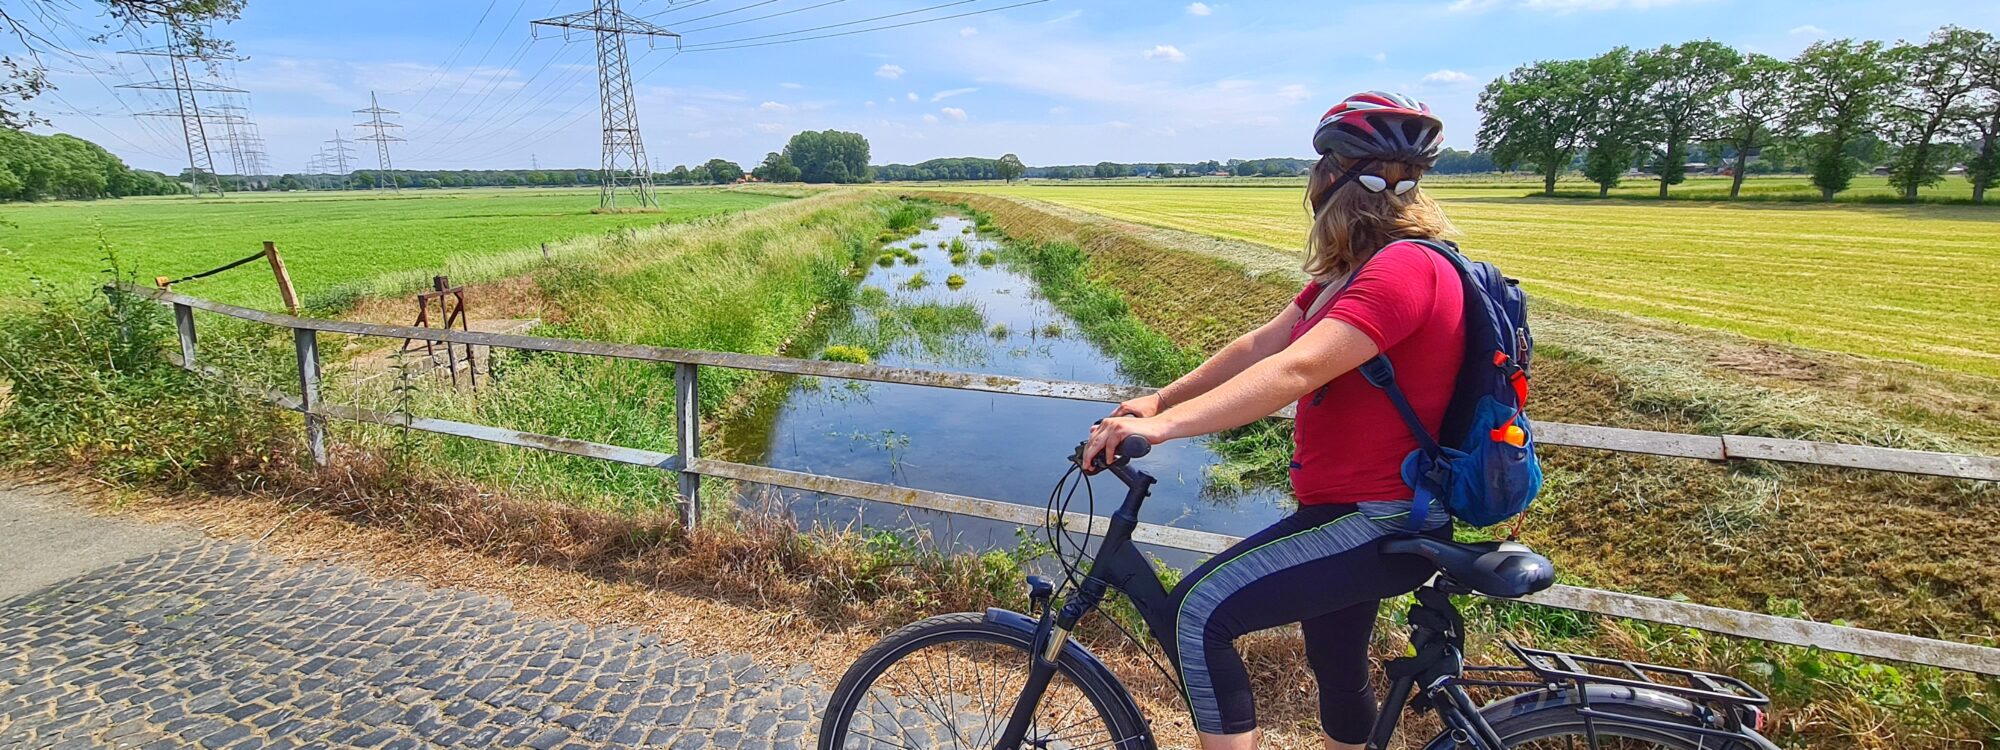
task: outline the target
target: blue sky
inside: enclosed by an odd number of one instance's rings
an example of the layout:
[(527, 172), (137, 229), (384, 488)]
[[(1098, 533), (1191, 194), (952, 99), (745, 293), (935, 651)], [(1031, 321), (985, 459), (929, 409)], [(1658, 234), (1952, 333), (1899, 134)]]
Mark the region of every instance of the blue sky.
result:
[[(1431, 102), (1446, 120), (1449, 144), (1469, 149), (1477, 125), (1474, 102), (1484, 82), (1530, 60), (1592, 55), (1615, 45), (1651, 46), (1705, 37), (1784, 57), (1823, 37), (1919, 38), (1946, 22), (2000, 32), (2000, 3), (1752, 0), (1506, 0), (1149, 2), (1053, 0), (1000, 10), (1023, 0), (965, 0), (943, 8), (818, 32), (829, 33), (986, 10), (992, 12), (842, 37), (737, 49), (673, 52), (673, 43), (633, 44), (634, 81), (647, 151), (665, 167), (721, 156), (750, 166), (799, 129), (858, 130), (871, 140), (875, 163), (1014, 152), (1029, 164), (1221, 159), (1310, 154), (1309, 135), (1319, 113), (1347, 93), (1372, 88), (1400, 90)], [(338, 4), (251, 0), (241, 21), (219, 28), (244, 58), (221, 72), (243, 90), (278, 171), (297, 171), (335, 130), (352, 139), (371, 88), (406, 127), (392, 154), (400, 168), (596, 167), (600, 157), (593, 43), (545, 32), (533, 40), (528, 20), (585, 9), (591, 0), (350, 0)], [(81, 58), (47, 57), (61, 92), (34, 103), (54, 127), (100, 142), (136, 165), (174, 173), (186, 163), (175, 122), (127, 114), (171, 106), (171, 96), (111, 88), (127, 81), (158, 78), (136, 58), (108, 52), (156, 40), (116, 39)], [(625, 0), (626, 11), (684, 33), (687, 45), (724, 42), (938, 6), (951, 0)], [(104, 23), (86, 12), (71, 19), (86, 30)]]

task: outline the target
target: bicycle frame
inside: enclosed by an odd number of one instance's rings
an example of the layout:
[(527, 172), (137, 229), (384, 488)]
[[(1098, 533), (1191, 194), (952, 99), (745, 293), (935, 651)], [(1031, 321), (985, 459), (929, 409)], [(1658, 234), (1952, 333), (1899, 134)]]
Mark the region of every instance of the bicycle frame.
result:
[[(1449, 595), (1474, 593), (1444, 575), (1416, 591), (1417, 604), (1410, 609), (1412, 656), (1390, 661), (1391, 687), (1366, 746), (1372, 750), (1386, 749), (1413, 694), (1438, 713), (1446, 728), (1445, 744), (1430, 748), (1505, 750), (1504, 744), (1466, 687), (1520, 688), (1526, 696), (1564, 684), (1575, 685), (1575, 696), (1588, 711), (1593, 686), (1609, 685), (1629, 693), (1634, 687), (1689, 698), (1728, 698), (1714, 680), (1702, 684), (1712, 689), (1685, 689), (1654, 682), (1634, 664), (1618, 661), (1639, 680), (1600, 677), (1586, 673), (1574, 660), (1611, 661), (1514, 647), (1526, 667), (1464, 666), (1464, 622)], [(1031, 595), (1041, 610), (1035, 628), (1029, 674), (996, 745), (996, 750), (1019, 750), (1044, 694), (1056, 671), (1056, 662), (1078, 621), (1101, 605), (1108, 588), (1125, 593), (1155, 639), (1172, 638), (1175, 618), (1153, 565), (1131, 539), (1142, 506), (1156, 479), (1120, 460), (1105, 468), (1128, 486), (1126, 497), (1112, 516), (1092, 564), (1075, 591), (1056, 609), (1053, 587), (1034, 578)], [(1724, 740), (1720, 747), (1770, 747), (1756, 733), (1731, 726), (1724, 728), (1671, 725), (1672, 729)], [(1660, 727), (1644, 719), (1592, 711), (1583, 713), (1590, 748), (1598, 748), (1598, 725)], [(1670, 672), (1726, 680), (1754, 695), (1758, 705), (1769, 701), (1736, 679), (1652, 666)], [(1477, 674), (1520, 673), (1531, 679), (1515, 680), (1467, 678), (1468, 670)], [(1552, 656), (1558, 668), (1539, 666), (1538, 655)]]
[[(1108, 588), (1115, 588), (1127, 596), (1156, 640), (1173, 636), (1174, 616), (1167, 608), (1169, 594), (1160, 583), (1155, 569), (1130, 538), (1155, 478), (1120, 461), (1105, 468), (1129, 487), (1125, 498), (1112, 516), (1091, 566), (1075, 593), (1064, 601), (1059, 611), (1047, 600), (1053, 590), (1036, 596), (1043, 609), (1037, 624), (1030, 672), (996, 746), (997, 750), (1018, 750), (1056, 669), (1056, 659), (1078, 621), (1101, 605)], [(1426, 681), (1426, 695), (1438, 694), (1446, 698), (1435, 706), (1450, 728), (1462, 732), (1479, 750), (1504, 750), (1497, 737), (1463, 689), (1447, 681), (1460, 675), (1462, 661), (1457, 648), (1449, 645), (1451, 633), (1418, 629), (1412, 641), (1435, 639), (1452, 650), (1447, 664), (1436, 664), (1436, 678)], [(1370, 747), (1383, 747), (1399, 722), (1402, 708), (1420, 677), (1430, 676), (1428, 671), (1397, 678), (1372, 736), (1381, 738), (1381, 744), (1371, 740)], [(1537, 683), (1523, 683), (1523, 687), (1542, 687)], [(1456, 622), (1457, 612), (1451, 609), (1450, 616)]]

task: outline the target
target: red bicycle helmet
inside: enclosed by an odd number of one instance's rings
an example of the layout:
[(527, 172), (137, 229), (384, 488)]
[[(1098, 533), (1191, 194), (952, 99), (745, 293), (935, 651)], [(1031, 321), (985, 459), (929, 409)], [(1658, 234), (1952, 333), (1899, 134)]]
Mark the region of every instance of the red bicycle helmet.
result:
[(1424, 103), (1399, 94), (1377, 91), (1369, 91), (1350, 96), (1327, 111), (1320, 120), (1312, 140), (1317, 153), (1351, 160), (1398, 161), (1422, 165), (1427, 168), (1435, 164), (1442, 150), (1442, 123)]

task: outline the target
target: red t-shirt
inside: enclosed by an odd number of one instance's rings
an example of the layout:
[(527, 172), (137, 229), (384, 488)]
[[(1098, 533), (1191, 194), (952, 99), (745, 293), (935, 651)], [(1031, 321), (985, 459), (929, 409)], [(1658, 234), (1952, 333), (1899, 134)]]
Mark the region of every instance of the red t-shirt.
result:
[[(1464, 336), (1462, 283), (1451, 262), (1422, 246), (1401, 242), (1386, 247), (1364, 265), (1349, 287), (1341, 292), (1312, 319), (1301, 320), (1290, 333), (1294, 342), (1320, 320), (1331, 318), (1350, 324), (1370, 338), (1391, 361), (1400, 387), (1433, 435), (1443, 420), (1463, 356)], [(1302, 398), (1297, 404), (1291, 477), (1294, 494), (1301, 504), (1334, 504), (1411, 498), (1412, 492), (1399, 476), (1402, 462), (1418, 445), (1385, 393), (1367, 382), (1358, 370), (1344, 374)], [(1303, 311), (1309, 309), (1321, 291), (1320, 283), (1309, 284), (1293, 302)]]

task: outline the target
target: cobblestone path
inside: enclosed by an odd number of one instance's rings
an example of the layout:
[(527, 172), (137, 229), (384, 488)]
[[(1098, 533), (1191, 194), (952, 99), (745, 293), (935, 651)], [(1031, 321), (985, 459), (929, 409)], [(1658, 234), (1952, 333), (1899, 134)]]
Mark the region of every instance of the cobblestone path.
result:
[(532, 617), (484, 596), (374, 580), (335, 565), (295, 567), (235, 544), (210, 541), (134, 559), (0, 603), (0, 748), (91, 748), (528, 747), (798, 748), (810, 745), (809, 723), (826, 696), (802, 668), (774, 674), (741, 655), (700, 658), (644, 634)]

